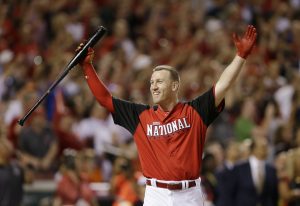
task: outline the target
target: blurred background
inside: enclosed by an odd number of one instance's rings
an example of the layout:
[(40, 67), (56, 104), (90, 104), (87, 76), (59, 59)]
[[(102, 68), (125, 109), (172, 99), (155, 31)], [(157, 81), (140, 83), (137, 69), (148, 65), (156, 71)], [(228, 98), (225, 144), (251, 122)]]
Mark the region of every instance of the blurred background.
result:
[(2, 205), (55, 205), (142, 205), (145, 181), (140, 171), (136, 149), (130, 133), (120, 127), (113, 124), (110, 114), (96, 102), (85, 81), (81, 67), (75, 67), (30, 117), (22, 128), (17, 122), (33, 105), (63, 70), (73, 56), (78, 45), (93, 34), (100, 24), (108, 29), (108, 33), (95, 47), (94, 65), (99, 75), (114, 96), (136, 102), (150, 104), (149, 80), (153, 67), (160, 64), (169, 64), (178, 69), (182, 80), (180, 99), (184, 101), (194, 98), (214, 85), (223, 70), (232, 60), (236, 52), (232, 39), (232, 33), (242, 34), (248, 24), (252, 24), (258, 29), (258, 37), (255, 49), (248, 59), (237, 81), (226, 97), (226, 108), (208, 130), (201, 178), (208, 205), (216, 205), (223, 192), (217, 174), (226, 162), (236, 163), (248, 159), (252, 152), (251, 146), (257, 138), (266, 140), (265, 160), (276, 168), (278, 179), (278, 204), (283, 206), (300, 205), (300, 83), (300, 0), (90, 0), (62, 0), (58, 1), (42, 0), (0, 0), (0, 165), (0, 189)]

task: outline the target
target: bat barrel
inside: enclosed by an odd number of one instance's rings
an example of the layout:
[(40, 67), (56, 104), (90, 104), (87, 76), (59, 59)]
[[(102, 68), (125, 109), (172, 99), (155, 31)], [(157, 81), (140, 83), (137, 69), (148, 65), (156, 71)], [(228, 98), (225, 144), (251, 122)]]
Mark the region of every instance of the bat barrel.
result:
[(95, 33), (87, 42), (83, 47), (77, 54), (70, 62), (67, 66), (67, 69), (71, 69), (72, 68), (80, 62), (86, 55), (89, 47), (94, 47), (95, 44), (103, 37), (107, 30), (102, 26), (100, 26)]

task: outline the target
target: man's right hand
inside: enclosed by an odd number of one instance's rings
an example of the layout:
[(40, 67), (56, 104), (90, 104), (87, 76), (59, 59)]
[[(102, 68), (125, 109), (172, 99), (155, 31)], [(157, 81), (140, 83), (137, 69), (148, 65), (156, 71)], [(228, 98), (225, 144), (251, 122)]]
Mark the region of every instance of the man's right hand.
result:
[[(86, 56), (80, 63), (81, 66), (85, 64), (92, 64), (94, 55), (94, 51), (90, 46), (88, 49), (88, 52)], [(77, 53), (83, 48), (84, 44), (85, 43), (81, 43), (77, 48), (75, 51)]]

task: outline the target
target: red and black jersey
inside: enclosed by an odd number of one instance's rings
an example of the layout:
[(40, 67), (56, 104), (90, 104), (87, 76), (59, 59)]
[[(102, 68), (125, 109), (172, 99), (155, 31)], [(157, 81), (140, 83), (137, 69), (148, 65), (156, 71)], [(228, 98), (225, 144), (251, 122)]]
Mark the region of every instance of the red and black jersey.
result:
[(179, 102), (170, 112), (166, 113), (158, 106), (151, 107), (148, 105), (139, 104), (113, 98), (113, 108), (114, 106), (113, 118), (115, 123), (120, 125), (127, 129), (132, 133), (138, 149), (142, 170), (145, 177), (154, 178), (161, 180), (182, 180), (197, 179), (200, 175), (202, 156), (206, 133), (207, 128), (224, 108), (225, 103), (224, 99), (219, 106), (215, 107), (214, 87), (213, 87), (205, 93), (191, 101), (187, 102)]

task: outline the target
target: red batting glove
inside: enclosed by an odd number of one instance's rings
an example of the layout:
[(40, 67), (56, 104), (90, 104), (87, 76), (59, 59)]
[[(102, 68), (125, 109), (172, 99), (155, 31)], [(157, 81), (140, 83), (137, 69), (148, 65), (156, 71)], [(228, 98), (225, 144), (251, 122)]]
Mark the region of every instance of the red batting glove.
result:
[(246, 59), (251, 52), (255, 44), (256, 39), (257, 35), (256, 28), (252, 25), (248, 25), (247, 30), (242, 38), (238, 37), (236, 33), (233, 34), (233, 39), (235, 46), (237, 50), (237, 55), (245, 59)]
[[(90, 46), (88, 49), (88, 52), (86, 56), (80, 63), (81, 67), (82, 66), (85, 64), (92, 64), (94, 55), (94, 51)], [(77, 48), (75, 51), (76, 52), (78, 52), (83, 48), (84, 44), (85, 43), (81, 43)]]
[(94, 56), (94, 51), (90, 46), (88, 49), (88, 52), (86, 56), (83, 61), (83, 64), (92, 64)]

